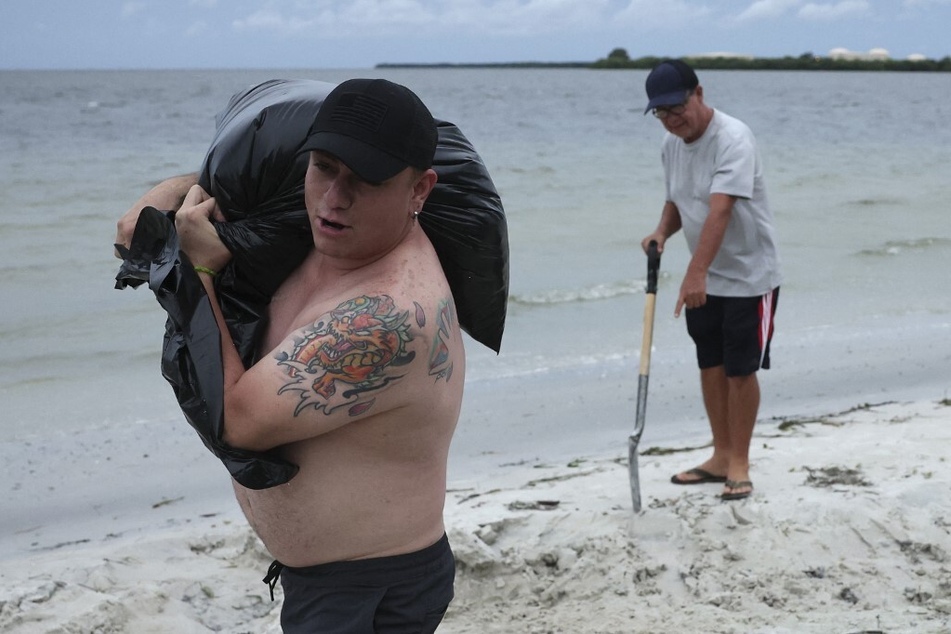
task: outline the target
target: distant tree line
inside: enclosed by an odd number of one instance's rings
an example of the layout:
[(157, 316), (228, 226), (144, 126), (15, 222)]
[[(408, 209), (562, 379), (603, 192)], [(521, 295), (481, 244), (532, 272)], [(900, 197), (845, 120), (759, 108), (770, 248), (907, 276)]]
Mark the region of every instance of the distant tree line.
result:
[[(765, 58), (725, 57), (683, 57), (691, 66), (699, 70), (801, 70), (876, 71), (936, 71), (951, 72), (951, 57), (945, 57), (939, 60), (915, 60), (877, 59), (873, 60), (857, 59), (842, 59), (817, 56), (808, 51), (797, 57)], [(588, 67), (602, 69), (651, 69), (665, 58), (651, 56), (631, 59), (624, 48), (614, 48), (609, 55), (594, 62)]]
[(375, 65), (376, 68), (447, 68), (451, 69), (468, 68), (575, 68), (589, 69), (593, 67), (591, 62), (509, 62), (475, 63), (381, 63)]
[[(847, 71), (934, 71), (951, 72), (951, 57), (945, 57), (939, 60), (843, 59), (817, 56), (809, 51), (797, 57), (763, 58), (731, 57), (718, 56), (684, 57), (683, 59), (699, 70), (792, 70)], [(378, 63), (376, 68), (571, 68), (604, 69), (650, 69), (667, 58), (652, 56), (631, 59), (624, 48), (615, 48), (605, 57), (593, 62), (518, 62), (483, 63)]]

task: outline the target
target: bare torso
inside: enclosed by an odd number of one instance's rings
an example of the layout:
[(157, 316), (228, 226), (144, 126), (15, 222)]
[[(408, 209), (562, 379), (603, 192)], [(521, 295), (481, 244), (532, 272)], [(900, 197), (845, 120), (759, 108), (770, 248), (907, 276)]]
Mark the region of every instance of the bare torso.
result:
[[(269, 309), (269, 327), (262, 349), (270, 350), (290, 333), (356, 296), (366, 294), (389, 295), (399, 309), (413, 313), (410, 348), (415, 355), (400, 378), (398, 389), (413, 396), (397, 407), (388, 407), (320, 435), (278, 447), (283, 456), (301, 468), (289, 483), (269, 489), (251, 490), (234, 483), (236, 496), (246, 516), (272, 555), (286, 565), (297, 566), (399, 554), (418, 550), (435, 543), (444, 532), (442, 515), (445, 497), (447, 455), (459, 413), (464, 383), (465, 354), (457, 320), (452, 318), (447, 337), (438, 333), (440, 306), (451, 305), (451, 294), (428, 238), (419, 229), (416, 237), (367, 268), (344, 277), (331, 277), (315, 285), (312, 275), (301, 275), (313, 262), (314, 254), (277, 291)], [(441, 357), (442, 374), (432, 372), (434, 341), (447, 338), (447, 355)], [(285, 394), (275, 398), (295, 398)]]

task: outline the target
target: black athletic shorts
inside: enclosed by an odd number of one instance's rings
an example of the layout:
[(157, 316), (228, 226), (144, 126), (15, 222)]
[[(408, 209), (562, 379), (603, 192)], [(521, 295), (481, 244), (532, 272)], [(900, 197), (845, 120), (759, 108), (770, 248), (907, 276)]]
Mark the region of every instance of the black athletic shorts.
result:
[(280, 617), (284, 634), (431, 634), (440, 623), (453, 597), (455, 565), (448, 538), (444, 535), (437, 543), (420, 551), (396, 556), (330, 563), (301, 568), (285, 567), (279, 572), (285, 599)]
[(774, 319), (779, 293), (778, 287), (770, 292), (758, 297), (725, 297), (708, 295), (705, 305), (685, 311), (688, 332), (696, 346), (698, 366), (702, 369), (723, 365), (727, 376), (747, 376), (762, 368), (767, 370), (770, 366), (770, 345), (774, 329)]

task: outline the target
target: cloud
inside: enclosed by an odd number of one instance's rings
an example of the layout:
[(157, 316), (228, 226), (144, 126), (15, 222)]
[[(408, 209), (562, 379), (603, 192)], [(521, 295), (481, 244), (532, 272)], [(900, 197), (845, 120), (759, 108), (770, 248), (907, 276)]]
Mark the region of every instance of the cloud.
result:
[[(869, 11), (870, 5), (867, 0), (843, 0), (833, 3), (820, 3), (812, 2), (802, 5), (802, 0), (757, 0), (735, 18), (737, 22), (747, 22), (776, 18), (798, 8), (796, 12), (797, 17), (807, 20), (832, 20), (847, 16), (863, 14)], [(904, 0), (908, 2), (941, 2), (950, 0)]]
[(269, 3), (267, 7), (235, 20), (232, 26), (238, 31), (269, 31), (282, 34), (292, 34), (309, 30), (318, 30), (328, 37), (340, 37), (356, 35), (406, 35), (410, 29), (437, 29), (443, 32), (464, 29), (476, 34), (523, 36), (569, 31), (576, 32), (592, 31), (607, 26), (637, 28), (660, 28), (681, 25), (686, 21), (696, 21), (708, 14), (709, 10), (688, 0), (674, 0), (659, 3), (655, 0), (455, 0), (451, 2), (440, 0), (311, 0), (295, 4)]
[(476, 0), (463, 0), (446, 4), (446, 11), (436, 18), (441, 22), (458, 27), (475, 27), (479, 31), (511, 35), (526, 35), (543, 32), (556, 32), (568, 27), (583, 30), (603, 23), (605, 11), (610, 10), (609, 3), (602, 0), (591, 0), (584, 2), (573, 0), (492, 0), (488, 2)]
[(800, 4), (800, 0), (757, 0), (735, 18), (738, 21), (752, 21), (778, 17), (790, 10), (796, 7)]
[(798, 13), (799, 17), (804, 19), (829, 21), (848, 16), (866, 13), (870, 7), (868, 0), (845, 0), (834, 4), (821, 4), (811, 3), (807, 4), (800, 9)]
[(280, 33), (292, 33), (308, 27), (308, 23), (303, 23), (299, 20), (287, 18), (278, 11), (271, 9), (261, 9), (243, 18), (240, 18), (233, 21), (233, 27), (239, 31), (272, 31)]
[(199, 37), (208, 32), (208, 24), (204, 21), (197, 21), (192, 24), (185, 30), (184, 35), (188, 37)]
[(349, 2), (334, 2), (322, 1), (306, 3), (285, 9), (274, 3), (243, 18), (236, 19), (233, 23), (235, 29), (241, 31), (268, 31), (285, 35), (318, 30), (329, 36), (367, 35), (387, 31), (403, 34), (408, 26), (421, 27), (433, 21), (428, 10), (416, 0), (357, 0)]
[(144, 11), (147, 7), (146, 2), (136, 1), (130, 1), (122, 3), (121, 12), (121, 16), (124, 18), (128, 18)]
[(615, 26), (620, 26), (641, 31), (677, 31), (684, 28), (692, 28), (691, 25), (703, 27), (710, 20), (714, 12), (705, 3), (688, 0), (668, 0), (660, 3), (654, 0), (630, 0), (623, 9), (610, 16), (607, 22)]

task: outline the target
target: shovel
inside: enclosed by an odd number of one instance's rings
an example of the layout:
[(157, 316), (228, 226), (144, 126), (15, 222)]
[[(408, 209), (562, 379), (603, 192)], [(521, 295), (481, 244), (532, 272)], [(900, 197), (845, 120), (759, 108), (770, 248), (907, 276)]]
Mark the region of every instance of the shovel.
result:
[(648, 385), (650, 365), (657, 282), (660, 260), (657, 242), (652, 240), (647, 247), (647, 282), (645, 294), (644, 321), (640, 360), (635, 427), (629, 438), (629, 474), (633, 509), (635, 513), (641, 512), (641, 503), (637, 449), (645, 424)]

